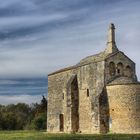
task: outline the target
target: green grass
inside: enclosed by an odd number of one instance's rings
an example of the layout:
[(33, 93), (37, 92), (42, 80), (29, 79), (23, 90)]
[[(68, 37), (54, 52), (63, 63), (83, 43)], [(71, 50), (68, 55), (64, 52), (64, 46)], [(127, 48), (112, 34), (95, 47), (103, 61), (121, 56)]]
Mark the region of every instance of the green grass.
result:
[(49, 134), (45, 132), (31, 131), (0, 131), (0, 140), (140, 140), (140, 134), (135, 135), (125, 134), (115, 134), (99, 135), (91, 135), (75, 134)]

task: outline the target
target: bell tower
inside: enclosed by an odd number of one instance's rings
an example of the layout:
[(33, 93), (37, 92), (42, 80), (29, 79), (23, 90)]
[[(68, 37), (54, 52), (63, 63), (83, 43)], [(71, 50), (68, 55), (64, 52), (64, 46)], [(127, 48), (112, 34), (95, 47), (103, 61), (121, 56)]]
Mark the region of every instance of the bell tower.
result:
[(105, 50), (106, 53), (114, 53), (114, 52), (118, 51), (118, 49), (116, 45), (115, 38), (115, 27), (113, 23), (112, 22), (109, 26), (108, 32), (108, 36), (107, 47)]

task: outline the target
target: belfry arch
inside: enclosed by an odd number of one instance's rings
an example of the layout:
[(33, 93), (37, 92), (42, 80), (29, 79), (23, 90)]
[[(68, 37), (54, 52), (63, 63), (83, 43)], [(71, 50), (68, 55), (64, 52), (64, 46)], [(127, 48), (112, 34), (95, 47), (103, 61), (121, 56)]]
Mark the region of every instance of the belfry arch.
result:
[(109, 65), (109, 72), (111, 76), (114, 76), (116, 72), (115, 63), (114, 62), (110, 62)]
[(124, 67), (122, 63), (120, 61), (117, 65), (117, 75), (122, 76), (124, 73)]
[(132, 72), (132, 68), (128, 65), (127, 67), (126, 65), (125, 72), (125, 76), (130, 77), (132, 77), (133, 73)]

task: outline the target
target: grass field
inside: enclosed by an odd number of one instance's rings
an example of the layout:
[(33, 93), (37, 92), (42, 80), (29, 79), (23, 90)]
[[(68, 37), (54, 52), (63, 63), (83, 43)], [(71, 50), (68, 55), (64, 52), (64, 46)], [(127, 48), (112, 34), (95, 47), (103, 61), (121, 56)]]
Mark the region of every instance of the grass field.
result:
[(130, 135), (116, 134), (100, 135), (90, 135), (74, 134), (48, 134), (45, 132), (29, 131), (0, 131), (0, 140), (140, 140), (140, 135), (136, 134), (138, 135)]

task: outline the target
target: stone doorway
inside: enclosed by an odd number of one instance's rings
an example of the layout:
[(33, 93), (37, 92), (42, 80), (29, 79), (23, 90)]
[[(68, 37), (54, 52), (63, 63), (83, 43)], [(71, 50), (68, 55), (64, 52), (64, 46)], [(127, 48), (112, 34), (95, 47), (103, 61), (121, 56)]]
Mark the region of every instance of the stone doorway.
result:
[(79, 94), (78, 85), (77, 76), (75, 76), (75, 77), (71, 83), (71, 126), (72, 132), (78, 132), (79, 128)]
[(64, 115), (62, 114), (59, 115), (60, 125), (60, 132), (63, 132), (64, 130)]

